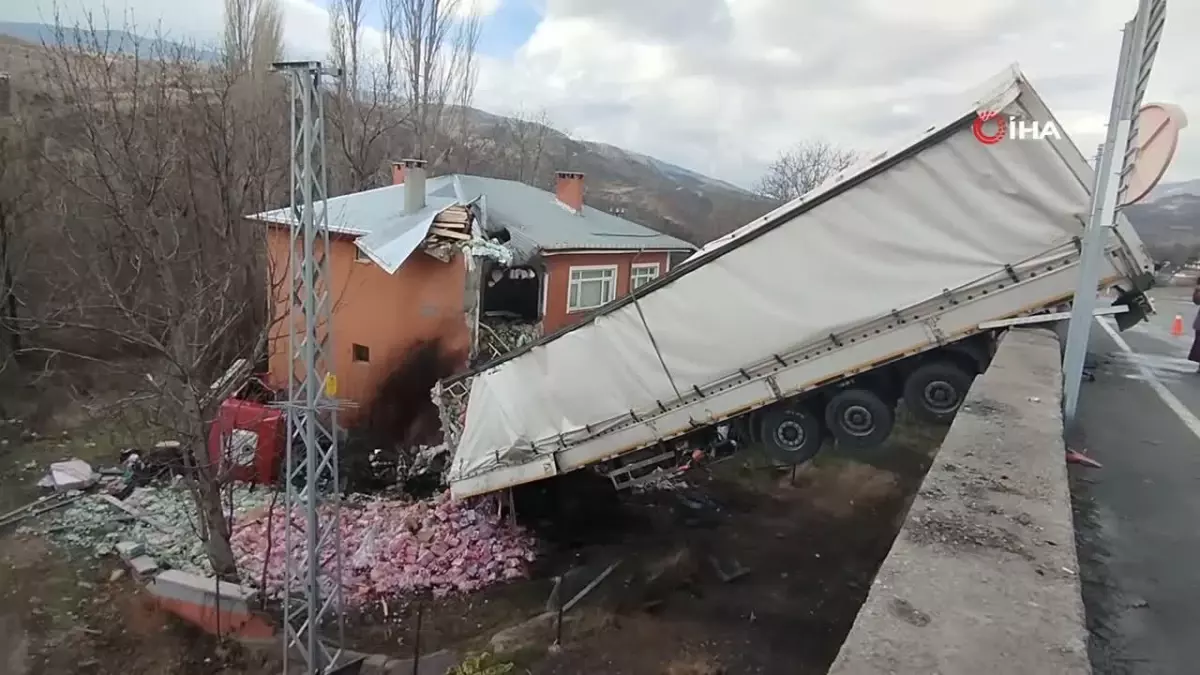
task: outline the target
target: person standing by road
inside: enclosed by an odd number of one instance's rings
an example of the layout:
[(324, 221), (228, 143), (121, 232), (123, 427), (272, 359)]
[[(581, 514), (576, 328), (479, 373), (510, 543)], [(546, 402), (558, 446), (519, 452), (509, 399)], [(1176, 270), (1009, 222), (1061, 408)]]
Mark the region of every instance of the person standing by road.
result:
[[(1193, 322), (1193, 342), (1189, 354), (1188, 359), (1198, 364), (1196, 373), (1200, 375), (1200, 310), (1199, 308)], [(1200, 277), (1198, 277), (1192, 295), (1192, 300), (1195, 305), (1200, 306)]]

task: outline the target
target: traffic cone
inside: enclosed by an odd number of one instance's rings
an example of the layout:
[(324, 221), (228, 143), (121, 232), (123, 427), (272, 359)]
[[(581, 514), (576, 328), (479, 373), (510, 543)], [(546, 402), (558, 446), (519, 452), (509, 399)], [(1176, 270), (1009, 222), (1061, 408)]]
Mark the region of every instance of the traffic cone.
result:
[(1177, 314), (1172, 322), (1171, 333), (1174, 336), (1181, 336), (1184, 334), (1183, 317)]

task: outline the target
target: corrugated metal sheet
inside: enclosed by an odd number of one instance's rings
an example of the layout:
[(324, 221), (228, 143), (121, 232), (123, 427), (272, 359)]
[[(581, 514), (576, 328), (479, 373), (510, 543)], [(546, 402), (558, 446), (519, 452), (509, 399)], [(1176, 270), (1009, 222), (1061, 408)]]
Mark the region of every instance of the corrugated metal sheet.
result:
[(462, 175), (458, 178), (463, 191), (459, 198), (471, 199), (482, 194), (490, 228), (503, 225), (518, 239), (514, 230), (519, 231), (520, 239), (542, 250), (565, 250), (582, 249), (605, 250), (631, 250), (654, 249), (695, 250), (693, 246), (681, 240), (586, 205), (581, 214), (574, 213), (560, 203), (553, 194), (516, 181)]
[(378, 230), (357, 239), (355, 243), (370, 259), (390, 274), (394, 273), (422, 243), (428, 235), (434, 219), (445, 210), (458, 203), (455, 198), (427, 197), (427, 206), (415, 214), (404, 216), (393, 222), (386, 228)]
[[(512, 235), (508, 246), (513, 250), (517, 264), (526, 262), (542, 251), (563, 250), (695, 250), (694, 245), (585, 205), (582, 214), (572, 213), (550, 193), (519, 182), (460, 174), (430, 178), (427, 183), (428, 204), (466, 204), (479, 200), (488, 229), (494, 232), (503, 227)], [(395, 251), (407, 247), (412, 228), (425, 219), (404, 214), (404, 191), (402, 185), (384, 187), (328, 199), (331, 232), (368, 237), (373, 251), (389, 247), (387, 232), (396, 240)], [(252, 215), (247, 218), (286, 225), (294, 223), (290, 209), (284, 208)]]
[[(390, 185), (383, 187), (331, 198), (327, 200), (329, 212), (328, 225), (331, 232), (342, 234), (363, 236), (390, 229), (406, 219), (403, 185)], [(282, 208), (246, 216), (250, 219), (284, 225), (296, 224), (290, 208)], [(453, 186), (451, 175), (429, 179), (427, 183), (427, 194), (432, 195), (448, 185)], [(456, 196), (451, 192), (450, 197)]]

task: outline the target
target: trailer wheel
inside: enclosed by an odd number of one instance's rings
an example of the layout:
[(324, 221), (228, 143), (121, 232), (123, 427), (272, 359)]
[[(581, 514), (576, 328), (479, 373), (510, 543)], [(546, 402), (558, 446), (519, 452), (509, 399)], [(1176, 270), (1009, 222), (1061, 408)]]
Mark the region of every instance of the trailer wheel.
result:
[(973, 376), (953, 363), (942, 361), (938, 361), (922, 365), (912, 372), (905, 381), (903, 395), (906, 407), (921, 421), (932, 424), (949, 424), (964, 401), (973, 380)]
[(867, 449), (879, 446), (888, 438), (894, 426), (895, 419), (893, 410), (874, 392), (864, 389), (845, 389), (832, 396), (825, 409), (825, 423), (840, 447)]
[(820, 419), (805, 407), (790, 407), (779, 405), (758, 412), (758, 433), (760, 441), (765, 451), (773, 460), (786, 465), (797, 465), (811, 460), (818, 452), (822, 443), (822, 431)]

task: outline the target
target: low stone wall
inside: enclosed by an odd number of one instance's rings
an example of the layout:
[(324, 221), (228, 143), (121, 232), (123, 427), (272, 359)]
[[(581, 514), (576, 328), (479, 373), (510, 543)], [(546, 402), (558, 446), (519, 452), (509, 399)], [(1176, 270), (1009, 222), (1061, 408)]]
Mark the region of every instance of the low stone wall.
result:
[(978, 378), (948, 434), (830, 672), (837, 675), (888, 674), (892, 675), (1049, 673), (1074, 675), (1090, 673), (1066, 469), (1061, 408), (1061, 370), (1058, 338), (1049, 330), (1013, 330), (1005, 337), (988, 372)]

